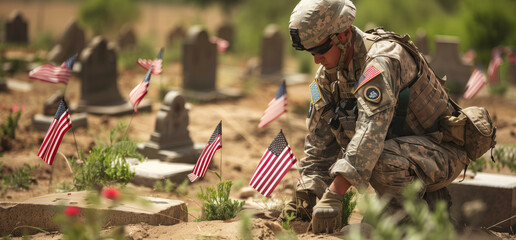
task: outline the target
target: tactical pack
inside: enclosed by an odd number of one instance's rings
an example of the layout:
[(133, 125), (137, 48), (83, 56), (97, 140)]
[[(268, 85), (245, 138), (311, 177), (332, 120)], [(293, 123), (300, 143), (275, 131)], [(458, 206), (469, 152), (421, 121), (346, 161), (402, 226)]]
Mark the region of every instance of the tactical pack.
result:
[[(439, 129), (443, 134), (443, 141), (447, 142), (451, 142), (456, 145), (464, 148), (469, 159), (475, 160), (485, 154), (489, 149), (493, 149), (496, 144), (496, 129), (486, 108), (473, 106), (472, 107), (462, 108), (449, 97), (449, 101), (455, 110), (454, 114), (450, 116), (442, 116), (439, 120)], [(392, 32), (387, 32), (381, 28), (377, 28), (366, 31), (366, 33), (372, 34), (377, 36), (373, 42), (384, 40), (393, 41), (400, 44), (412, 55), (418, 66), (418, 75), (408, 87), (409, 89), (414, 81), (420, 78), (424, 73), (425, 65), (429, 68), (433, 75), (437, 76), (422, 54), (417, 49), (407, 34), (402, 36)], [(405, 100), (400, 99), (396, 113), (395, 118), (405, 118), (403, 114), (406, 110), (407, 103), (402, 102)], [(442, 86), (447, 79), (439, 77), (439, 82)], [(494, 160), (491, 154), (492, 161)]]

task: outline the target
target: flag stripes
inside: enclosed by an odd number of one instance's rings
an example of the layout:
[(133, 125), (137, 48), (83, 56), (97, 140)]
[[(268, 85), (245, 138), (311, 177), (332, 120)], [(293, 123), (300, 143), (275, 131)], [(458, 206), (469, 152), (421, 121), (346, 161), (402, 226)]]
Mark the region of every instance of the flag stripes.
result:
[(274, 98), (269, 102), (268, 106), (264, 112), (263, 116), (262, 116), (258, 125), (259, 128), (262, 128), (268, 125), (268, 124), (276, 119), (284, 113), (287, 112), (287, 101), (286, 86), (285, 81), (283, 81)]
[(129, 96), (130, 103), (131, 103), (135, 112), (137, 112), (138, 106), (141, 101), (147, 93), (151, 75), (152, 69), (153, 71), (153, 66), (151, 66), (144, 78), (130, 93)]
[(466, 90), (463, 96), (465, 99), (469, 99), (476, 95), (486, 84), (487, 83), (486, 78), (486, 77), (483, 73), (479, 67), (474, 70), (469, 80), (468, 81), (466, 86)]
[(65, 103), (62, 99), (57, 112), (47, 132), (43, 142), (37, 155), (47, 163), (47, 164), (52, 165), (54, 159), (63, 137), (66, 132), (70, 129), (72, 125), (68, 109)]
[(162, 72), (162, 58), (164, 49), (162, 48), (159, 53), (156, 59), (152, 60), (148, 59), (137, 59), (137, 64), (146, 70), (148, 70), (152, 67), (154, 67), (154, 68), (151, 73), (155, 75), (163, 73)]
[(498, 80), (498, 69), (503, 63), (500, 53), (497, 49), (494, 49), (492, 52), (492, 58), (489, 64), (488, 68), (488, 72), (489, 78), (492, 83), (496, 83)]
[(212, 134), (205, 148), (198, 159), (192, 171), (192, 173), (188, 174), (188, 178), (192, 183), (202, 177), (204, 177), (216, 151), (222, 147), (221, 140), (222, 142), (222, 126), (220, 121)]
[(69, 79), (71, 76), (72, 69), (76, 56), (72, 56), (72, 57), (59, 66), (55, 66), (50, 64), (45, 64), (34, 69), (29, 72), (29, 78), (30, 78), (46, 82), (55, 84), (60, 83), (67, 84)]

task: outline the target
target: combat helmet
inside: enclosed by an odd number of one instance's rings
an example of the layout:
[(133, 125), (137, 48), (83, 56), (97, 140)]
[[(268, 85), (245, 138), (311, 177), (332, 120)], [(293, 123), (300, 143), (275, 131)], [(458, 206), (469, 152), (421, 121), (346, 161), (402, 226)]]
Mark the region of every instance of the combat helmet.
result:
[(351, 26), (355, 18), (356, 13), (356, 9), (353, 3), (349, 0), (301, 0), (294, 9), (291, 15), (289, 23), (289, 29), (292, 45), (297, 50), (310, 50), (319, 44), (322, 40), (331, 35), (343, 32)]

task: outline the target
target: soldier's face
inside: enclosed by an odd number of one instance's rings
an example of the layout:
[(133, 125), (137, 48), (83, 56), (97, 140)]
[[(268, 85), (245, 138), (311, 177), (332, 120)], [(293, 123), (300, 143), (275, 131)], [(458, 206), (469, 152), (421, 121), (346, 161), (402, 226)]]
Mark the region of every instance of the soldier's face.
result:
[[(328, 51), (323, 54), (313, 54), (314, 59), (314, 63), (323, 65), (326, 69), (335, 68), (338, 64), (341, 52), (341, 50), (332, 42), (330, 43), (331, 47)], [(324, 44), (328, 39), (327, 37), (320, 42), (317, 46)]]

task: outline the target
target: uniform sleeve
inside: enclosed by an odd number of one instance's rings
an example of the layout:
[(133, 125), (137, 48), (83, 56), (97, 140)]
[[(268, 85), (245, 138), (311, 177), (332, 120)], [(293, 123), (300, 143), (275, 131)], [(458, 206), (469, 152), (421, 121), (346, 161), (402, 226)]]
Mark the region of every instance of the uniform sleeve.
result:
[(399, 75), (400, 69), (398, 61), (393, 61), (386, 57), (377, 57), (367, 64), (363, 74), (354, 93), (357, 100), (359, 112), (355, 130), (355, 134), (352, 138), (346, 149), (345, 155), (335, 163), (331, 169), (331, 177), (340, 174), (354, 186), (360, 188), (368, 185), (373, 170), (383, 150), (384, 142), (390, 124), (395, 111), (397, 92), (396, 86), (399, 81)]

